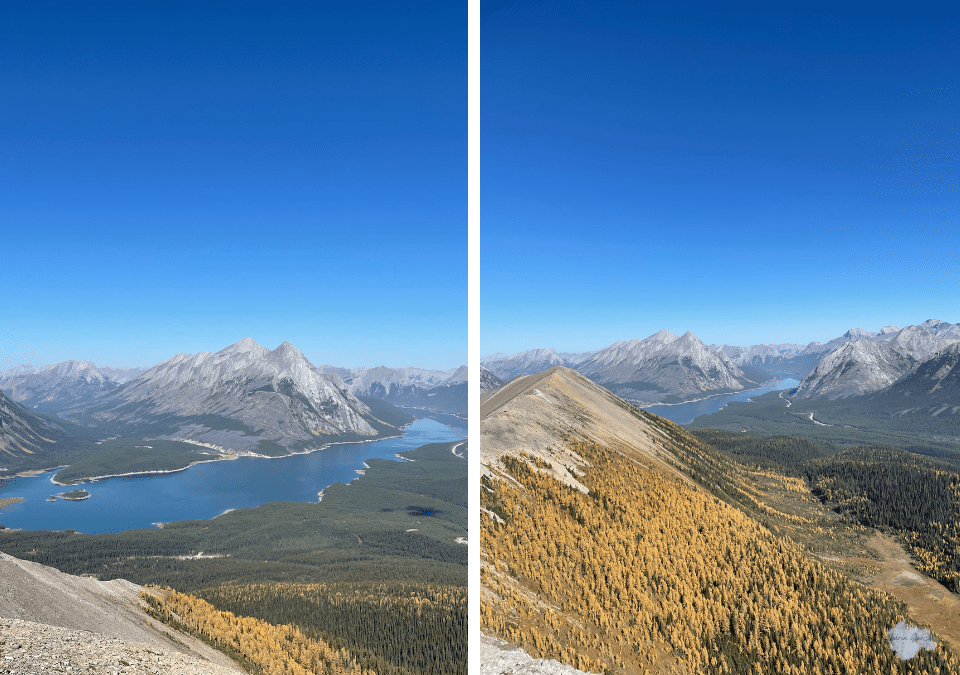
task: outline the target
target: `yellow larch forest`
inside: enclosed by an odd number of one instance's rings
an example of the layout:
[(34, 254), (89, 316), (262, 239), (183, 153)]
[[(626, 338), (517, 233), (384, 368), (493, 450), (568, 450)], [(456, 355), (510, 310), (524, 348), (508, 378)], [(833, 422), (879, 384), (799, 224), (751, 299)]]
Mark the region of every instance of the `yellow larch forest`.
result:
[(585, 671), (600, 673), (797, 674), (851, 675), (908, 673), (942, 675), (960, 672), (960, 659), (944, 644), (901, 662), (887, 643), (886, 631), (900, 621), (910, 621), (905, 606), (884, 593), (865, 587), (805, 556), (797, 543), (778, 537), (745, 513), (673, 476), (646, 469), (628, 457), (595, 444), (573, 442), (570, 448), (590, 462), (582, 481), (590, 489), (588, 494), (567, 486), (540, 470), (530, 457), (502, 456), (502, 470), (512, 478), (483, 478), (482, 507), (496, 516), (482, 518), (482, 624), (485, 631), (521, 646), (536, 657), (557, 659)]

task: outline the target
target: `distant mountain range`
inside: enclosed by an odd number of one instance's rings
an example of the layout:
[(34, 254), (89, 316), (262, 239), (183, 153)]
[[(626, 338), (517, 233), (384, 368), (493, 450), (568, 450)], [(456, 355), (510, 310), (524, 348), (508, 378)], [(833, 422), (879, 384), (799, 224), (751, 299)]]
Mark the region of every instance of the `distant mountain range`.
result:
[(712, 351), (690, 332), (679, 337), (664, 329), (644, 340), (619, 341), (597, 352), (562, 353), (552, 349), (537, 349), (508, 356), (494, 355), (482, 360), (482, 365), (494, 376), (505, 381), (558, 366), (571, 368), (625, 398), (641, 403), (676, 402), (722, 392), (737, 391), (756, 384), (722, 352)]
[[(871, 428), (912, 435), (945, 442), (955, 447), (956, 439), (960, 437), (960, 342), (955, 342), (920, 361), (916, 362), (906, 371), (886, 386), (872, 391), (807, 399), (805, 409), (816, 406), (818, 418), (833, 424), (853, 423), (859, 428)], [(849, 367), (854, 376), (862, 373), (861, 362)], [(800, 401), (800, 394), (792, 397), (794, 401)]]
[[(465, 365), (458, 368), (444, 371), (415, 368), (389, 368), (384, 366), (351, 370), (337, 369), (350, 391), (360, 397), (374, 397), (400, 407), (408, 407), (466, 416), (467, 410), (468, 369)], [(329, 372), (333, 370), (323, 366), (322, 371)]]
[(29, 408), (38, 408), (45, 412), (57, 412), (66, 407), (116, 389), (120, 384), (100, 371), (93, 362), (81, 361), (67, 361), (62, 363), (46, 366), (35, 370), (17, 369), (0, 374), (0, 388), (13, 400)]
[[(29, 408), (117, 436), (133, 435), (197, 443), (229, 451), (281, 454), (337, 441), (367, 440), (399, 433), (399, 427), (414, 419), (388, 404), (466, 415), (466, 366), (448, 371), (378, 368), (352, 370), (327, 366), (315, 368), (298, 349), (287, 341), (272, 351), (246, 338), (216, 353), (179, 354), (149, 369), (98, 369), (92, 362), (72, 361), (36, 369), (20, 368), (1, 374), (0, 386), (25, 414)], [(21, 425), (28, 438), (38, 437), (38, 422)]]
[(798, 398), (834, 398), (862, 395), (878, 391), (892, 384), (933, 354), (960, 341), (960, 325), (932, 319), (902, 329), (887, 325), (875, 333), (855, 327), (828, 342), (761, 344), (748, 347), (707, 345), (689, 331), (679, 338), (665, 329), (643, 340), (619, 341), (597, 352), (562, 353), (552, 349), (537, 349), (508, 356), (500, 354), (482, 359), (482, 365), (492, 374), (504, 380), (541, 371), (559, 365), (572, 368), (624, 398), (642, 404), (681, 402), (715, 394), (753, 388), (767, 380), (788, 375), (803, 381), (791, 396)]
[(396, 433), (397, 429), (376, 419), (369, 408), (349, 392), (339, 376), (318, 373), (300, 351), (287, 341), (272, 351), (246, 338), (216, 353), (179, 354), (155, 366), (136, 378), (92, 399), (61, 410), (60, 415), (66, 419), (112, 429), (120, 435), (147, 432), (159, 438), (191, 441), (237, 451), (269, 450), (270, 454), (334, 440), (363, 440)]
[[(89, 361), (67, 361), (62, 363), (40, 367), (22, 366), (0, 373), (0, 387), (10, 398), (26, 407), (46, 413), (58, 414), (70, 410), (73, 416), (94, 399), (99, 400), (124, 385), (165, 364), (159, 364), (152, 369), (99, 367)], [(398, 406), (426, 409), (465, 416), (467, 412), (467, 366), (444, 371), (416, 368), (389, 368), (385, 366), (353, 369), (326, 365), (318, 367), (310, 366), (312, 371), (333, 381), (339, 379), (339, 386), (355, 396), (381, 399)], [(233, 347), (254, 342), (246, 339), (217, 354), (221, 355)], [(177, 369), (191, 368), (184, 362), (178, 362)], [(185, 359), (187, 355), (179, 355), (173, 359)], [(164, 363), (172, 366), (171, 360)]]
[(520, 376), (538, 373), (558, 365), (572, 368), (592, 356), (595, 352), (557, 352), (554, 348), (530, 350), (511, 355), (495, 354), (481, 360), (481, 365), (502, 381), (507, 381)]

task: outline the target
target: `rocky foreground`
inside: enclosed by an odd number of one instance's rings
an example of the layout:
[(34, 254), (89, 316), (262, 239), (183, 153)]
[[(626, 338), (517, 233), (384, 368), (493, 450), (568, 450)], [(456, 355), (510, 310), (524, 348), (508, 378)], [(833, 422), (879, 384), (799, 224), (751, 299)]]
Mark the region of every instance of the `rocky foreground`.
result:
[(150, 619), (144, 611), (139, 595), (141, 587), (123, 580), (103, 582), (92, 578), (69, 575), (55, 569), (0, 553), (0, 673), (66, 673), (194, 675), (224, 675), (242, 672), (232, 660), (196, 639)]
[(122, 640), (87, 631), (74, 630), (16, 619), (0, 619), (0, 673), (24, 674), (62, 672), (71, 673), (90, 673), (122, 675), (235, 675), (236, 669), (213, 664), (201, 659), (147, 644)]
[(479, 651), (480, 675), (593, 675), (553, 660), (536, 659), (532, 657), (523, 650), (499, 639), (483, 635), (479, 645), (471, 645)]

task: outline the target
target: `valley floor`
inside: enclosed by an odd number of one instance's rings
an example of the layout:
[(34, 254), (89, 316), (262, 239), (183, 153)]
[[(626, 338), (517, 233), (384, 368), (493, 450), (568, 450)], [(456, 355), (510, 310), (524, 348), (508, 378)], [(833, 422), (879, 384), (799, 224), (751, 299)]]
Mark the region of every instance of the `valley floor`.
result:
[(865, 566), (868, 573), (858, 579), (866, 585), (887, 592), (906, 604), (912, 617), (929, 626), (955, 648), (960, 648), (960, 596), (952, 593), (938, 582), (918, 572), (912, 564), (909, 556), (892, 536), (877, 532), (866, 542), (869, 548), (876, 552), (880, 559), (852, 556), (837, 558), (842, 563)]

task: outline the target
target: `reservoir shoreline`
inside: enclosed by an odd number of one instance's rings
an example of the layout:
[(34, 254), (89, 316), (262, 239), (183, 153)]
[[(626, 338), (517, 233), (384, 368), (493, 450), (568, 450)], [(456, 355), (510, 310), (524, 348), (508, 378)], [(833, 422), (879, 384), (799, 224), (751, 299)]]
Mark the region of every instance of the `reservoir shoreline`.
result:
[[(155, 523), (214, 518), (232, 509), (253, 507), (267, 502), (286, 501), (316, 503), (321, 500), (323, 490), (334, 482), (348, 484), (374, 459), (410, 461), (402, 455), (424, 444), (464, 439), (465, 431), (428, 418), (406, 425), (402, 434), (360, 442), (334, 442), (279, 456), (264, 456), (257, 453), (234, 454), (229, 462), (205, 458), (188, 466), (175, 469), (128, 472), (109, 477), (98, 476), (80, 483), (94, 498), (68, 504), (64, 501), (46, 502), (51, 493), (46, 486), (57, 483), (53, 480), (60, 466), (43, 475), (36, 471), (25, 477), (4, 477), (0, 482), (0, 499), (25, 498), (24, 503), (15, 503), (0, 512), (0, 523), (11, 529), (38, 530), (72, 530), (89, 533), (158, 527)], [(269, 462), (254, 461), (263, 458), (287, 461)], [(52, 479), (34, 481), (38, 477)]]

